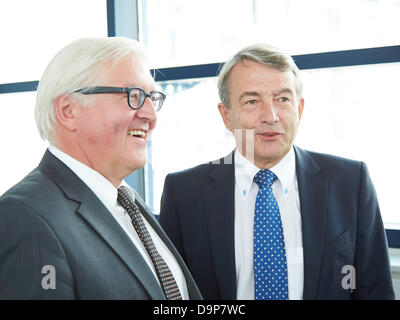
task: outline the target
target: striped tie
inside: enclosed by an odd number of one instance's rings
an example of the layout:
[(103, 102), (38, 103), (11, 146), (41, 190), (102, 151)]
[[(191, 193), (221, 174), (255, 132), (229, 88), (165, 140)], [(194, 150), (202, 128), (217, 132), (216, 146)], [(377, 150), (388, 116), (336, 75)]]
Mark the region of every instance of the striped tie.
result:
[(176, 282), (168, 266), (157, 250), (151, 237), (142, 219), (139, 209), (132, 199), (130, 192), (127, 187), (122, 186), (118, 188), (118, 195), (117, 202), (123, 207), (130, 217), (133, 225), (152, 261), (155, 268), (158, 279), (168, 300), (183, 300)]

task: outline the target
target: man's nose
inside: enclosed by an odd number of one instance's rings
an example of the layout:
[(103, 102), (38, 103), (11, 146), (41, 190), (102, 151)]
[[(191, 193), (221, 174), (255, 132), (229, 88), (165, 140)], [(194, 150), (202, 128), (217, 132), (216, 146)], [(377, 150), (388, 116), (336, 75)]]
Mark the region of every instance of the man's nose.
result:
[(156, 119), (157, 117), (156, 111), (152, 101), (151, 101), (150, 97), (146, 97), (146, 98), (142, 107), (136, 112), (137, 116), (141, 118), (148, 119), (148, 121), (152, 121)]
[(279, 117), (278, 114), (277, 109), (274, 105), (273, 101), (265, 101), (263, 102), (262, 111), (262, 121), (267, 123), (271, 125), (279, 121)]

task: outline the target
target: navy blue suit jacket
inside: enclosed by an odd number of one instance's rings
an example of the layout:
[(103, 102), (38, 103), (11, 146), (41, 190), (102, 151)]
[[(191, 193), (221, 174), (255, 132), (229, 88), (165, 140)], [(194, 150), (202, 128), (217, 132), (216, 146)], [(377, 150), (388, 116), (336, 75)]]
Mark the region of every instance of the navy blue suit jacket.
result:
[[(294, 146), (296, 157), (296, 171), (298, 182), (302, 223), (302, 231), (304, 262), (304, 299), (393, 299), (394, 295), (391, 276), (386, 237), (374, 188), (365, 163), (307, 151)], [(226, 158), (212, 163), (204, 164), (188, 170), (168, 175), (165, 180), (159, 221), (164, 229), (180, 252), (188, 266), (205, 299), (236, 299), (236, 281), (234, 239), (234, 176), (233, 153)], [(342, 274), (342, 269), (346, 264), (355, 267), (356, 290), (344, 289), (341, 282), (348, 272)]]

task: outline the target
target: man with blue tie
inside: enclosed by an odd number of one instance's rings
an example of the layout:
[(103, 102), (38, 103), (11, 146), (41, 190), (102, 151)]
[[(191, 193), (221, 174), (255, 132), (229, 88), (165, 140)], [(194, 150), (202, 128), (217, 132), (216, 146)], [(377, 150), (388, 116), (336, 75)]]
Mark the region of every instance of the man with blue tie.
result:
[(226, 62), (219, 75), (218, 88), (221, 101), (218, 107), (226, 128), (234, 134), (237, 148), (225, 158), (166, 176), (159, 221), (182, 255), (205, 299), (394, 299), (386, 237), (374, 188), (365, 163), (303, 150), (293, 144), (304, 107), (299, 71), (292, 58), (280, 50), (266, 45), (254, 45), (241, 50)]

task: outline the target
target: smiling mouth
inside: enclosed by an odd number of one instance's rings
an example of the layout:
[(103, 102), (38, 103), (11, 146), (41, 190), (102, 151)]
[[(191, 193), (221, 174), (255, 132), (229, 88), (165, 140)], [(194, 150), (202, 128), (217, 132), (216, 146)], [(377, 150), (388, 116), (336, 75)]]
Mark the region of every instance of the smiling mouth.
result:
[(134, 129), (136, 130), (128, 130), (127, 134), (134, 137), (144, 138), (146, 136), (146, 132), (142, 130)]

